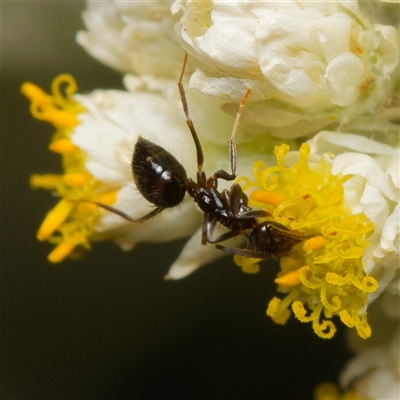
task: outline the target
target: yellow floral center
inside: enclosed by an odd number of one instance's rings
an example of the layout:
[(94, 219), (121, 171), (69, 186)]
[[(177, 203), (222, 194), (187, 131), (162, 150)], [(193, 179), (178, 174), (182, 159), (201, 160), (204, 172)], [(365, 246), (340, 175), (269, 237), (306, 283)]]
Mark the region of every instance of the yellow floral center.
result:
[(81, 250), (91, 248), (88, 238), (94, 234), (94, 226), (100, 215), (97, 210), (97, 206), (78, 200), (90, 200), (97, 201), (107, 204), (112, 204), (116, 198), (116, 192), (99, 193), (100, 182), (95, 179), (85, 168), (86, 155), (71, 140), (71, 134), (75, 126), (79, 124), (77, 115), (85, 110), (72, 96), (78, 90), (74, 79), (69, 75), (59, 75), (52, 83), (52, 94), (48, 94), (32, 83), (24, 83), (21, 88), (22, 93), (31, 101), (30, 110), (34, 117), (51, 123), (56, 129), (49, 146), (50, 150), (62, 156), (63, 174), (52, 174), (32, 175), (30, 181), (32, 188), (42, 188), (56, 192), (61, 199), (55, 207), (48, 213), (37, 234), (37, 238), (42, 241), (47, 240), (56, 246), (48, 256), (48, 260), (55, 263), (62, 261), (66, 256), (78, 256)]
[[(365, 274), (362, 259), (365, 249), (369, 244), (367, 239), (374, 229), (373, 223), (362, 213), (354, 215), (344, 203), (344, 192), (343, 185), (351, 176), (332, 175), (331, 169), (330, 154), (319, 157), (310, 155), (310, 146), (304, 143), (299, 150), (299, 161), (287, 168), (283, 160), (289, 151), (289, 146), (284, 144), (274, 149), (278, 165), (268, 168), (259, 160), (253, 166), (254, 180), (242, 177), (244, 190), (250, 191), (250, 205), (255, 208), (265, 209), (271, 213), (274, 220), (295, 231), (308, 235), (310, 238), (294, 246), (290, 254), (279, 261), (281, 269), (277, 276), (278, 291), (284, 294), (283, 300), (275, 296), (268, 305), (267, 313), (276, 323), (285, 324), (291, 313), (290, 306), (296, 318), (302, 322), (311, 322), (315, 333), (322, 338), (331, 338), (337, 329), (331, 320), (336, 314), (347, 327), (355, 327), (362, 339), (371, 336), (371, 330), (367, 322), (367, 295), (377, 290), (378, 284), (374, 278)], [(235, 262), (246, 272), (257, 272), (260, 259), (253, 259), (235, 256)]]

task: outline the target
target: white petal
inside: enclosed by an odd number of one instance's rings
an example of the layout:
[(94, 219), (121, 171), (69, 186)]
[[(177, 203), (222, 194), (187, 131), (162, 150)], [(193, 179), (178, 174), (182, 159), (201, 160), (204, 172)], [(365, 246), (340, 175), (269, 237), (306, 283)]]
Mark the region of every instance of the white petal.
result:
[(337, 12), (327, 17), (319, 19), (311, 24), (311, 31), (318, 35), (319, 42), (321, 45), (326, 61), (329, 63), (335, 58), (346, 52), (350, 51), (350, 42), (349, 37), (355, 34), (354, 30), (361, 30), (354, 20), (349, 16), (343, 13), (337, 13)]
[(201, 230), (198, 230), (189, 240), (184, 247), (177, 260), (173, 263), (168, 272), (166, 279), (171, 279), (175, 280), (184, 278), (202, 266), (212, 262), (227, 255), (227, 253), (216, 249), (214, 245), (209, 244), (205, 245), (201, 245)]
[(358, 97), (361, 91), (360, 87), (365, 78), (365, 69), (361, 60), (355, 55), (349, 52), (347, 52), (335, 58), (328, 64), (324, 77), (325, 78), (330, 92), (331, 102), (334, 104), (341, 106), (345, 106), (354, 102)]
[(350, 153), (340, 154), (335, 158), (332, 169), (332, 173), (336, 175), (340, 173), (344, 176), (347, 175), (358, 175), (368, 179), (369, 182), (383, 193), (388, 198), (394, 201), (398, 201), (399, 192), (388, 175), (383, 171), (375, 160), (366, 154)]
[(321, 155), (328, 152), (335, 154), (339, 154), (349, 150), (358, 151), (364, 153), (372, 154), (393, 155), (397, 154), (396, 149), (386, 144), (362, 136), (349, 133), (343, 133), (326, 131), (322, 131), (308, 141), (311, 147), (311, 152), (317, 154)]

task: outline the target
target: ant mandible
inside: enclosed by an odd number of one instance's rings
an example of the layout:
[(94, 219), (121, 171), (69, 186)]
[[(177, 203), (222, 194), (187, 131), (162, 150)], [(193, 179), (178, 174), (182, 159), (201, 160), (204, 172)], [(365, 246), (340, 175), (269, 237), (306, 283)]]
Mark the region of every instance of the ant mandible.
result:
[[(217, 248), (230, 253), (244, 255), (248, 257), (257, 257), (262, 254), (261, 258), (272, 257), (276, 258), (291, 250), (294, 244), (304, 239), (302, 235), (295, 232), (276, 222), (266, 222), (258, 223), (257, 219), (272, 215), (265, 210), (252, 210), (248, 205), (248, 198), (239, 185), (234, 183), (229, 190), (218, 191), (218, 179), (233, 181), (236, 177), (236, 161), (237, 155), (235, 137), (243, 109), (252, 89), (248, 88), (240, 104), (232, 130), (229, 145), (231, 172), (217, 170), (208, 180), (203, 169), (204, 157), (202, 147), (189, 113), (185, 90), (182, 83), (188, 56), (186, 52), (182, 69), (178, 82), (178, 86), (187, 124), (191, 133), (195, 145), (197, 157), (197, 173), (196, 182), (187, 176), (184, 168), (174, 156), (160, 146), (140, 136), (136, 142), (131, 163), (134, 182), (139, 191), (145, 199), (156, 206), (151, 212), (138, 219), (134, 219), (125, 213), (110, 206), (97, 202), (93, 203), (134, 223), (141, 223), (155, 216), (164, 210), (179, 205), (183, 200), (186, 193), (193, 198), (203, 213), (202, 232), (202, 244), (211, 243), (215, 244), (246, 233), (249, 244), (249, 249), (238, 249), (217, 245)], [(230, 230), (213, 239), (213, 233), (217, 222)]]

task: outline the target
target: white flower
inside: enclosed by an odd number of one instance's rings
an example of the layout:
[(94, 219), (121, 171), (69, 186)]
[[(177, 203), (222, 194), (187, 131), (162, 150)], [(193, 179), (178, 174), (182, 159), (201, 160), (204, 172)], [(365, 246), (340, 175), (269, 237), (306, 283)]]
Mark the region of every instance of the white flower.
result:
[[(41, 110), (34, 116), (52, 123), (58, 128), (49, 148), (63, 156), (64, 175), (35, 175), (32, 179), (32, 186), (55, 190), (62, 199), (48, 215), (39, 230), (38, 236), (39, 240), (49, 240), (58, 245), (48, 258), (54, 262), (59, 262), (80, 246), (89, 247), (90, 241), (112, 239), (124, 250), (131, 250), (137, 243), (170, 241), (192, 235), (169, 274), (169, 278), (176, 279), (181, 278), (200, 266), (226, 254), (215, 249), (213, 245), (202, 246), (200, 236), (202, 215), (197, 206), (189, 196), (175, 209), (166, 210), (143, 223), (132, 223), (115, 214), (92, 208), (86, 201), (95, 201), (106, 204), (136, 219), (148, 214), (155, 206), (146, 201), (136, 188), (132, 178), (131, 160), (136, 141), (141, 136), (158, 144), (173, 154), (186, 169), (188, 177), (195, 179), (197, 168), (195, 146), (186, 122), (176, 82), (165, 79), (157, 79), (146, 76), (140, 77), (126, 76), (125, 82), (131, 91), (97, 90), (88, 95), (76, 94), (72, 97), (61, 97), (59, 85), (68, 85), (67, 93), (72, 94), (76, 88), (71, 76), (61, 76), (54, 81), (52, 97), (31, 84), (24, 85), (24, 92), (33, 102), (32, 109)], [(189, 90), (187, 94), (191, 115), (199, 133), (205, 156), (204, 164), (205, 172), (209, 176), (219, 169), (230, 171), (230, 161), (227, 142), (231, 134), (233, 119), (218, 109), (221, 101)], [(241, 127), (237, 133), (240, 157), (237, 167), (239, 172), (250, 174), (254, 154), (269, 153), (274, 143), (262, 141), (248, 145), (246, 127)], [(227, 182), (220, 181), (220, 188), (231, 185)]]
[[(359, 115), (381, 107), (393, 85), (390, 78), (398, 63), (398, 36), (395, 28), (372, 23), (359, 10), (356, 2), (300, 2), (296, 1), (276, 2), (241, 1), (228, 3), (220, 1), (211, 2), (181, 1), (177, 0), (173, 7), (174, 13), (183, 8), (184, 14), (180, 21), (183, 46), (197, 60), (196, 69), (190, 80), (190, 86), (207, 94), (237, 101), (247, 86), (253, 87), (253, 95), (244, 117), (255, 124), (266, 127), (274, 134), (284, 138), (298, 137), (315, 132), (330, 124), (345, 123)], [(233, 110), (227, 104), (227, 111)]]
[(87, 9), (82, 15), (88, 32), (82, 31), (77, 34), (77, 40), (85, 49), (91, 55), (103, 63), (123, 73), (152, 74), (160, 76), (175, 78), (181, 67), (183, 55), (179, 39), (174, 30), (174, 25), (178, 20), (178, 16), (173, 16), (170, 12), (170, 3), (159, 1), (131, 1), (127, 2), (113, 1), (92, 2), (88, 0)]

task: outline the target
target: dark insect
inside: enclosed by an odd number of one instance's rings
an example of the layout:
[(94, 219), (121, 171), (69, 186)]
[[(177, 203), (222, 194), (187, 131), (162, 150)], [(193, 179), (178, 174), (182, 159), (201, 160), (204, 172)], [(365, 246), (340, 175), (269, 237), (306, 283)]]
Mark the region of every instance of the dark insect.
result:
[(225, 251), (229, 253), (243, 256), (251, 258), (272, 258), (276, 259), (287, 256), (289, 255), (294, 245), (306, 239), (312, 237), (302, 233), (294, 231), (275, 221), (265, 221), (258, 224), (246, 233), (247, 243), (247, 247), (243, 249), (227, 247), (216, 243), (216, 248)]
[[(240, 105), (234, 124), (229, 142), (231, 173), (221, 169), (217, 171), (208, 179), (203, 169), (204, 156), (201, 144), (189, 114), (186, 96), (182, 82), (187, 60), (186, 53), (178, 85), (181, 99), (187, 123), (196, 147), (197, 159), (197, 172), (196, 181), (186, 177), (186, 171), (174, 156), (161, 147), (146, 139), (139, 137), (135, 146), (131, 163), (134, 181), (139, 191), (145, 199), (156, 206), (151, 212), (138, 219), (134, 219), (117, 209), (97, 202), (95, 204), (132, 222), (141, 223), (153, 217), (165, 209), (175, 207), (182, 202), (186, 193), (193, 198), (203, 213), (202, 234), (202, 244), (211, 243), (219, 243), (231, 238), (246, 234), (248, 241), (248, 249), (239, 249), (218, 245), (217, 248), (230, 253), (243, 255), (249, 257), (265, 258), (272, 257), (277, 258), (290, 251), (293, 245), (304, 239), (304, 235), (295, 232), (276, 222), (258, 222), (256, 218), (264, 218), (272, 215), (266, 211), (251, 209), (248, 205), (248, 198), (239, 185), (234, 183), (229, 190), (218, 191), (218, 179), (233, 181), (236, 177), (236, 146), (235, 137), (237, 129), (244, 106), (252, 89), (248, 89)], [(213, 233), (217, 222), (227, 228), (227, 232), (213, 239)]]

